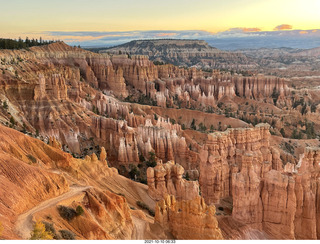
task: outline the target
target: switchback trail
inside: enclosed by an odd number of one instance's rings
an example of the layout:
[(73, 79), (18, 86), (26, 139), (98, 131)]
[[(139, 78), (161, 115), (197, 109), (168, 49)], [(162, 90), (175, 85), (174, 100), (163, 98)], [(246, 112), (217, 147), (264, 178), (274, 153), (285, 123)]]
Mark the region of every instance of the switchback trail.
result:
[(71, 186), (69, 191), (57, 197), (42, 202), (38, 205), (26, 212), (20, 215), (17, 220), (15, 224), (15, 230), (18, 235), (23, 239), (28, 239), (30, 238), (30, 234), (33, 228), (32, 219), (34, 214), (47, 208), (54, 206), (60, 202), (61, 201), (65, 200), (74, 196), (80, 193), (81, 192), (91, 188), (91, 186)]

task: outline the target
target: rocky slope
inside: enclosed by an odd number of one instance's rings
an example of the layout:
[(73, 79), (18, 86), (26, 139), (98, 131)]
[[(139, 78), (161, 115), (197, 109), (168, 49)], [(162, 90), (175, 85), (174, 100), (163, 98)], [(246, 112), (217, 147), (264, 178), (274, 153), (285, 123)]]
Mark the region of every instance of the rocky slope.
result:
[[(180, 127), (175, 125), (171, 128), (171, 124), (164, 120), (156, 121), (151, 113), (148, 118), (131, 113), (132, 105), (122, 103), (107, 94), (112, 93), (119, 98), (128, 96), (126, 100), (134, 99), (146, 101), (153, 101), (154, 105), (165, 107), (182, 107), (204, 109), (213, 109), (220, 100), (224, 98), (233, 99), (237, 97), (260, 99), (264, 96), (268, 96), (271, 100), (272, 91), (276, 90), (279, 94), (277, 101), (281, 104), (286, 104), (287, 88), (283, 80), (275, 78), (254, 77), (235, 77), (214, 72), (211, 77), (204, 78), (201, 71), (194, 69), (185, 70), (171, 65), (156, 66), (144, 56), (134, 56), (130, 58), (126, 56), (103, 56), (67, 46), (63, 43), (55, 43), (47, 46), (31, 48), (31, 51), (2, 51), (2, 62), (1, 66), (4, 71), (1, 75), (1, 100), (3, 105), (1, 113), (3, 122), (24, 130), (47, 137), (55, 137), (61, 144), (63, 149), (77, 156), (83, 156), (87, 153), (95, 151), (97, 145), (104, 146), (111, 157), (125, 164), (138, 163), (139, 153), (147, 157), (149, 151), (155, 150), (157, 156), (164, 160), (174, 159), (180, 163), (178, 158), (185, 157), (189, 162), (193, 160), (185, 144)], [(161, 131), (155, 129), (154, 127), (164, 127)], [(153, 138), (152, 134), (157, 135), (148, 142), (147, 137)]]
[(207, 206), (202, 198), (198, 197), (192, 200), (184, 201), (176, 201), (175, 196), (167, 196), (162, 200), (157, 203), (156, 210), (155, 221), (165, 228), (171, 231), (175, 239), (190, 240), (190, 239), (203, 240), (212, 240), (223, 239), (221, 232), (218, 226), (218, 223), (215, 216), (215, 208), (213, 205)]
[(242, 69), (245, 67), (254, 67), (254, 64), (244, 55), (239, 53), (223, 51), (213, 47), (209, 46), (209, 44), (201, 40), (183, 40), (175, 39), (177, 40), (160, 39), (158, 40), (137, 40), (104, 50), (101, 50), (100, 53), (120, 54), (119, 53), (134, 55), (147, 55), (151, 60), (161, 62), (170, 63), (176, 65), (189, 67), (195, 65), (204, 68), (215, 68), (238, 69)]
[[(179, 200), (190, 200), (190, 207), (186, 207), (182, 215), (192, 215), (195, 208), (200, 211), (195, 214), (201, 228), (194, 232), (194, 237), (206, 233), (213, 238), (212, 228), (216, 230), (217, 226), (207, 226), (206, 218), (213, 219), (213, 211), (208, 215), (203, 212), (216, 205), (216, 216), (224, 238), (231, 239), (243, 238), (314, 239), (319, 238), (318, 207), (318, 164), (319, 159), (317, 134), (320, 127), (318, 102), (320, 98), (316, 92), (289, 88), (285, 79), (271, 76), (245, 76), (218, 71), (206, 72), (194, 68), (186, 69), (171, 65), (154, 65), (146, 56), (110, 55), (97, 54), (70, 47), (63, 43), (55, 43), (50, 45), (23, 50), (1, 51), (0, 94), (1, 103), (0, 112), (0, 123), (47, 142), (50, 146), (7, 128), (3, 129), (2, 156), (5, 187), (13, 188), (12, 196), (20, 199), (31, 196), (29, 200), (19, 202), (17, 214), (5, 210), (14, 203), (8, 199), (2, 199), (6, 238), (14, 238), (18, 235), (11, 230), (17, 216), (47, 199), (58, 201), (55, 205), (36, 212), (33, 218), (45, 220), (49, 214), (56, 229), (69, 229), (81, 239), (124, 239), (137, 238), (166, 239), (175, 235), (187, 238), (185, 229), (176, 229), (179, 222), (188, 229), (193, 218), (180, 219), (180, 212), (163, 206), (163, 216), (171, 209), (173, 213), (166, 217), (171, 224), (169, 229), (164, 228), (161, 221), (153, 222), (152, 213), (156, 200), (161, 200), (169, 194)], [(70, 221), (63, 220), (57, 210), (56, 204), (68, 206), (73, 209), (81, 205), (85, 214)], [(92, 187), (68, 199), (56, 200), (73, 189), (74, 185)], [(20, 170), (28, 172), (30, 185), (24, 184), (16, 174)], [(148, 186), (129, 180), (116, 172), (144, 183), (148, 182)], [(193, 201), (201, 194), (208, 207), (202, 204), (202, 200)], [(42, 182), (39, 195), (33, 192), (38, 186)], [(90, 227), (88, 232), (81, 227), (87, 222)], [(157, 167), (146, 169), (153, 162), (157, 163)], [(144, 212), (132, 209), (142, 208)], [(257, 124), (262, 121), (270, 124)]]
[[(29, 238), (32, 227), (32, 221), (43, 221), (52, 224), (56, 230), (68, 230), (74, 233), (77, 239), (137, 239), (137, 230), (132, 219), (132, 215), (136, 215), (129, 205), (136, 206), (136, 201), (145, 201), (146, 196), (141, 197), (133, 193), (133, 189), (144, 192), (143, 186), (118, 175), (117, 170), (108, 168), (103, 149), (99, 160), (95, 155), (84, 160), (74, 159), (71, 155), (12, 129), (0, 126), (1, 175), (0, 180), (1, 187), (0, 198), (0, 220), (4, 228), (1, 238), (12, 239)], [(59, 211), (60, 204), (64, 206), (70, 209), (76, 209), (79, 205), (84, 209), (84, 213), (80, 216), (67, 220), (63, 216)], [(17, 220), (24, 222), (19, 216), (31, 209), (30, 214), (25, 217), (26, 224), (18, 225)], [(76, 186), (83, 190), (74, 195), (70, 194)], [(123, 194), (128, 194), (127, 190), (131, 192), (130, 197), (125, 198)], [(131, 187), (121, 188), (125, 184), (131, 184)], [(142, 212), (139, 218), (145, 218)]]
[(248, 225), (255, 229), (262, 230), (272, 238), (279, 239), (319, 239), (318, 231), (319, 227), (315, 217), (319, 211), (317, 201), (318, 197), (319, 153), (320, 148), (306, 148), (299, 161), (295, 164), (281, 160), (279, 151), (275, 147), (271, 147), (269, 143), (269, 127), (261, 124), (252, 129), (232, 129), (223, 133), (214, 133), (201, 153), (200, 176), (199, 180), (202, 194), (206, 202), (219, 204), (230, 197), (232, 198), (232, 219)]

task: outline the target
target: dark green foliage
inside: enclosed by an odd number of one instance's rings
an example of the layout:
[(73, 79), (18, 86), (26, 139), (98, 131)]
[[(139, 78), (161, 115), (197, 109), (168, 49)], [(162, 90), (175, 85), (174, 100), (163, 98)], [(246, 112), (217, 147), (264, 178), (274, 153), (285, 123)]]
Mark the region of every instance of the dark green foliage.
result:
[(271, 135), (276, 135), (276, 134), (270, 127), (269, 131)]
[(307, 104), (304, 104), (302, 108), (301, 109), (301, 113), (302, 115), (306, 113), (307, 109)]
[(195, 121), (195, 119), (193, 119), (190, 126), (191, 129), (196, 130)]
[(302, 139), (302, 134), (300, 131), (298, 135), (298, 133), (296, 127), (293, 131), (291, 138), (296, 139)]
[(134, 167), (130, 170), (129, 175), (131, 179), (135, 179), (135, 177), (140, 175), (140, 171), (138, 170), (136, 166), (132, 166)]
[(84, 212), (84, 208), (83, 210), (82, 206), (78, 205), (76, 209), (76, 213), (78, 217), (79, 216), (83, 214)]
[(143, 184), (147, 185), (147, 180), (145, 179), (138, 178), (138, 181)]
[(155, 212), (151, 209), (144, 203), (140, 201), (137, 201), (136, 204), (141, 208), (147, 210), (150, 215), (154, 217), (155, 216)]
[(139, 154), (139, 160), (140, 162), (144, 162), (145, 160), (144, 156), (141, 154)]
[(59, 207), (58, 205), (58, 209), (60, 216), (68, 221), (71, 221), (77, 214), (77, 212), (72, 208), (60, 205)]
[(8, 105), (6, 101), (4, 101), (3, 103), (3, 107), (6, 111), (8, 109)]
[(164, 65), (165, 63), (161, 61), (153, 61), (154, 65)]
[(98, 115), (99, 115), (99, 111), (98, 108), (93, 105), (92, 112), (93, 112)]
[(170, 119), (170, 122), (174, 125), (176, 122), (174, 119)]
[(147, 161), (146, 162), (147, 167), (155, 167), (157, 165), (155, 153), (153, 152), (149, 152), (149, 160)]
[(311, 107), (311, 112), (314, 113), (316, 112), (316, 104), (312, 104)]
[(154, 119), (157, 120), (158, 120), (158, 118), (157, 114), (154, 114)]
[(57, 233), (55, 228), (54, 228), (53, 224), (45, 221), (43, 221), (41, 222), (45, 225), (45, 229), (47, 232), (51, 232), (53, 234), (53, 238), (56, 240), (60, 240), (61, 238), (61, 236)]
[(62, 239), (69, 240), (75, 240), (75, 234), (68, 230), (59, 230), (59, 231), (61, 235)]
[(283, 137), (285, 137), (285, 132), (283, 128), (282, 129), (281, 127), (280, 132)]
[(10, 122), (13, 126), (14, 124), (15, 126), (16, 122), (15, 120), (11, 115)]
[(276, 105), (276, 103), (280, 94), (279, 93), (276, 88), (277, 87), (274, 87), (273, 92), (271, 96), (273, 99), (274, 105)]
[(30, 47), (35, 46), (47, 45), (55, 42), (53, 41), (43, 41), (41, 37), (40, 36), (40, 41), (39, 41), (36, 39), (29, 40), (27, 36), (26, 40), (22, 40), (21, 38), (17, 39), (19, 40), (7, 39), (0, 38), (0, 49), (26, 49)]
[(285, 149), (284, 147), (285, 151), (286, 151), (291, 154), (294, 154), (294, 147), (290, 144), (286, 142), (285, 143)]
[(160, 84), (159, 83), (155, 83), (155, 88), (159, 93), (160, 89)]
[(33, 163), (36, 163), (37, 161), (35, 157), (33, 155), (29, 154), (27, 156), (29, 160)]
[(299, 106), (299, 105), (303, 105), (304, 103), (304, 99), (302, 98), (300, 98), (300, 100), (294, 102), (293, 104), (293, 108), (295, 108)]
[(188, 171), (185, 176), (185, 178), (188, 182), (190, 179)]
[(24, 122), (23, 124), (23, 128), (22, 132), (25, 133), (27, 132), (26, 128), (26, 124)]
[(181, 128), (183, 129), (181, 130), (185, 130), (186, 129), (185, 124), (182, 124)]
[(203, 125), (202, 121), (199, 125), (199, 126), (198, 130), (202, 132), (205, 132), (207, 129), (205, 125)]
[(144, 105), (157, 106), (157, 101), (156, 101), (149, 97), (143, 94), (142, 95), (141, 93), (137, 99), (131, 95), (126, 97), (124, 100), (125, 102), (136, 103), (142, 104)]
[(305, 133), (307, 134), (307, 138), (310, 139), (314, 139), (316, 138), (316, 134), (314, 128), (314, 123), (312, 122), (308, 123), (310, 122), (306, 123), (306, 129)]

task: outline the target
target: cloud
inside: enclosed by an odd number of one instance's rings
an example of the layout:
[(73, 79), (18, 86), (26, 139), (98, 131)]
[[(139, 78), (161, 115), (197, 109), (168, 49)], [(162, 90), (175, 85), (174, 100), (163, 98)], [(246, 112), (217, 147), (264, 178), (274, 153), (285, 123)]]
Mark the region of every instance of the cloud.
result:
[(237, 28), (231, 28), (226, 31), (229, 32), (259, 32), (262, 30), (259, 28), (249, 28), (243, 27), (239, 27)]
[(164, 37), (171, 36), (175, 36), (178, 34), (176, 33), (160, 33), (155, 36), (160, 37)]
[(315, 29), (307, 30), (288, 30), (283, 25), (279, 26), (277, 31), (263, 31), (259, 28), (252, 28), (242, 27), (228, 29), (230, 30), (215, 33), (202, 30), (160, 30), (138, 31), (100, 32), (91, 31), (75, 32), (67, 32), (57, 31), (38, 33), (33, 33), (46, 39), (62, 40), (71, 45), (80, 45), (86, 47), (108, 47), (122, 44), (133, 40), (154, 39), (193, 39), (204, 40), (214, 47), (225, 49), (235, 49), (261, 47), (280, 47), (285, 46), (301, 48), (302, 47), (310, 47), (320, 46), (320, 30)]
[(259, 32), (262, 30), (259, 28), (243, 28), (243, 31), (246, 32)]
[(292, 25), (287, 24), (283, 24), (278, 26), (277, 26), (273, 29), (274, 31), (287, 30), (291, 30), (292, 29)]

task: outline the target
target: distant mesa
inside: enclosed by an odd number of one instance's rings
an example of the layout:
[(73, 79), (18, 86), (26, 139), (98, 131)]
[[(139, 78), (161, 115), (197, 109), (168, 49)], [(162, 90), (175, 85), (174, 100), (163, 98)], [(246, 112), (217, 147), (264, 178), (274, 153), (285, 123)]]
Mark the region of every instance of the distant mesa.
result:
[(153, 61), (157, 61), (165, 63), (169, 63), (180, 66), (197, 66), (203, 68), (224, 68), (233, 66), (236, 62), (239, 65), (248, 63), (246, 56), (242, 54), (233, 52), (223, 51), (209, 45), (206, 41), (202, 40), (178, 39), (154, 39), (152, 40), (136, 40), (117, 46), (103, 50), (100, 50), (100, 53), (120, 54), (141, 55), (147, 55)]

